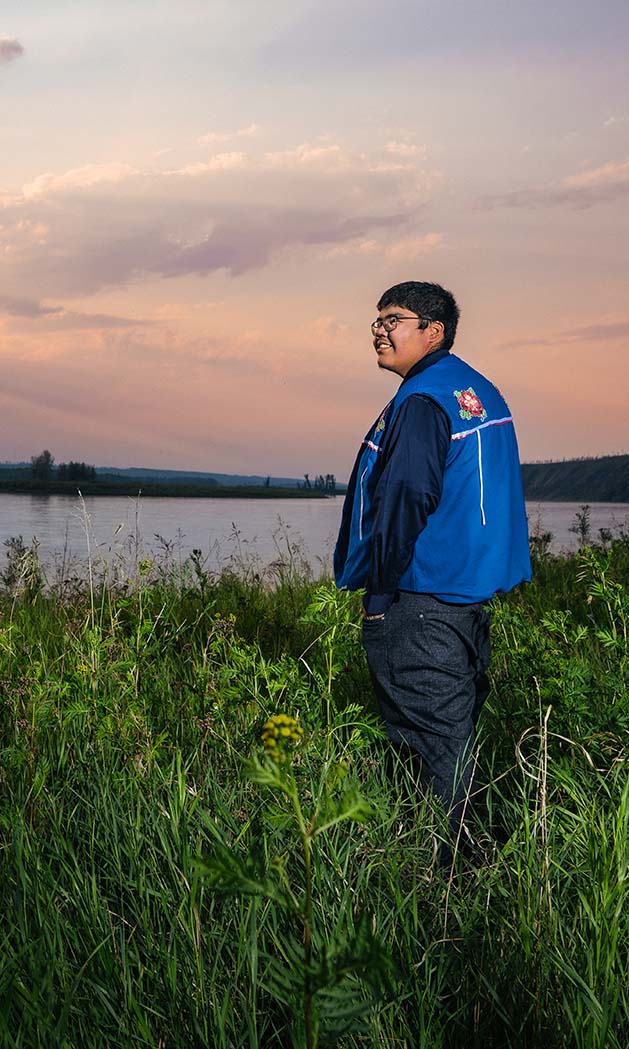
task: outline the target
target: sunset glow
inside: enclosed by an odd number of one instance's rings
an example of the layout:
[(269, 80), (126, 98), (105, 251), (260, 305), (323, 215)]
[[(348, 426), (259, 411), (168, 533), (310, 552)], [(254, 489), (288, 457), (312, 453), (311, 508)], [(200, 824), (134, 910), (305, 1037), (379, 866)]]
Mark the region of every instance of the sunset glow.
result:
[(0, 22), (0, 89), (2, 93), (0, 193), (0, 460), (26, 460), (46, 446), (60, 460), (285, 476), (332, 472), (345, 481), (360, 438), (396, 387), (396, 379), (377, 370), (369, 329), (381, 291), (402, 279), (435, 280), (454, 291), (462, 309), (455, 351), (492, 378), (511, 403), (524, 460), (629, 451), (627, 416), (629, 185), (629, 77), (626, 54), (629, 8), (624, 0), (468, 1), (352, 0), (342, 6), (327, 0), (244, 0), (60, 3), (47, 7), (25, 0)]

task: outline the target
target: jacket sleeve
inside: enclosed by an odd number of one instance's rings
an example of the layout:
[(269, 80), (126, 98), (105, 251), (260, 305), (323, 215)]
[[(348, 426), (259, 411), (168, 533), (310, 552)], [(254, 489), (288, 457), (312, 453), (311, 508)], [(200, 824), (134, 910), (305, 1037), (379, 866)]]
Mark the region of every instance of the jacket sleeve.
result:
[(416, 541), (426, 524), (428, 517), (438, 506), (441, 496), (445, 464), (450, 444), (450, 421), (443, 409), (430, 398), (420, 395), (412, 395), (403, 402), (393, 421), (383, 453), (383, 468), (374, 493), (374, 522), (370, 569), (364, 606), (368, 615), (384, 614), (393, 602), (400, 579), (410, 562)]

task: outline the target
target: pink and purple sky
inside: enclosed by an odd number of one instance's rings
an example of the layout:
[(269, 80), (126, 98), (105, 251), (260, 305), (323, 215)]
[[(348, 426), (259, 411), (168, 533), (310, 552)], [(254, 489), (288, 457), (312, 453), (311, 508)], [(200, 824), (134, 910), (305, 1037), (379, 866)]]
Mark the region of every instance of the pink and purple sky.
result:
[(20, 2), (0, 23), (0, 360), (0, 460), (20, 460), (49, 447), (58, 460), (275, 475), (330, 472), (345, 481), (362, 435), (396, 387), (396, 377), (378, 372), (368, 330), (380, 292), (402, 279), (436, 280), (453, 290), (463, 311), (455, 350), (494, 380), (510, 400), (525, 460), (629, 451), (627, 350), (629, 345), (629, 6), (625, 0), (388, 0), (178, 0)]

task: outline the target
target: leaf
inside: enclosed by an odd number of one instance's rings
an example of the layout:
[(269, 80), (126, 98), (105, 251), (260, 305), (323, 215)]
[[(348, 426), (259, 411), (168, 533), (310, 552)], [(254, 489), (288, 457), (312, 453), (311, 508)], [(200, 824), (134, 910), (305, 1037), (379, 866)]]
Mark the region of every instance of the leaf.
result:
[(369, 821), (376, 813), (375, 807), (362, 796), (356, 788), (352, 788), (347, 791), (337, 800), (327, 798), (327, 804), (323, 813), (323, 822), (316, 825), (314, 832), (315, 836), (346, 820), (362, 823)]
[(265, 757), (262, 760), (255, 756), (246, 766), (246, 770), (252, 782), (268, 787), (282, 790), (286, 792), (288, 784), (286, 771), (279, 765)]
[(286, 904), (286, 899), (274, 884), (265, 878), (260, 878), (259, 873), (248, 857), (244, 862), (234, 853), (225, 846), (221, 849), (217, 848), (213, 854), (205, 857), (197, 857), (192, 863), (208, 886), (218, 892), (237, 895), (261, 896)]

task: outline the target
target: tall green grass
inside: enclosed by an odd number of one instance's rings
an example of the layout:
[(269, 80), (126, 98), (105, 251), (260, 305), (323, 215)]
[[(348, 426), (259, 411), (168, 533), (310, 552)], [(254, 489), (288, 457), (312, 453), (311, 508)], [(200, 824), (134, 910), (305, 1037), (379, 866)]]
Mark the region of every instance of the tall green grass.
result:
[[(390, 772), (361, 649), (357, 601), (291, 563), (276, 565), (273, 585), (253, 571), (208, 578), (198, 555), (182, 567), (143, 563), (135, 580), (44, 588), (36, 563), (14, 548), (0, 597), (0, 868), (3, 891), (0, 962), (0, 1045), (22, 1049), (72, 1049), (107, 1046), (200, 1047), (311, 1046), (625, 1048), (629, 1043), (629, 874), (628, 699), (629, 541), (624, 537), (568, 558), (538, 556), (533, 584), (494, 603), (493, 691), (481, 720), (478, 759), (482, 791), (476, 832), (485, 856), (439, 868), (435, 856), (445, 817), (430, 797), (420, 796), (403, 766)], [(280, 743), (281, 757), (260, 742), (264, 724), (281, 712), (296, 720), (304, 733)]]

